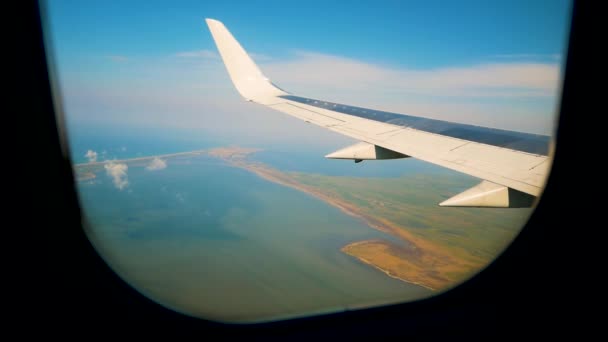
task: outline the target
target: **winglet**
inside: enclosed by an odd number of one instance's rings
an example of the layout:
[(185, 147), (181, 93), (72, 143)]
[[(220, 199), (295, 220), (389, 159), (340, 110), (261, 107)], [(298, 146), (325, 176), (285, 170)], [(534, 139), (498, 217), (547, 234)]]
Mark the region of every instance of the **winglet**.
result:
[(273, 85), (268, 78), (264, 76), (262, 72), (238, 42), (221, 22), (213, 19), (205, 19), (220, 54), (232, 81), (234, 85), (242, 96), (247, 100), (262, 103), (267, 103), (271, 98), (281, 95), (286, 95), (287, 93)]

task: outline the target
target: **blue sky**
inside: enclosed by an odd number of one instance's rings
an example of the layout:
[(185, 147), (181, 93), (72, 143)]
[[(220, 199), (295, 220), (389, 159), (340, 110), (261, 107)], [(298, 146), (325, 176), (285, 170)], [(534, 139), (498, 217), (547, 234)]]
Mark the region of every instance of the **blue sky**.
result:
[(231, 85), (204, 21), (207, 16), (222, 21), (261, 66), (262, 70), (282, 88), (297, 94), (374, 108), (497, 127), (549, 134), (559, 90), (560, 72), (568, 26), (570, 1), (362, 1), (342, 2), (308, 1), (52, 1), (46, 3), (50, 35), (68, 122), (74, 127), (111, 127), (193, 129), (233, 138), (243, 143), (282, 141), (295, 144), (312, 139), (319, 143), (345, 140), (271, 110), (243, 102)]

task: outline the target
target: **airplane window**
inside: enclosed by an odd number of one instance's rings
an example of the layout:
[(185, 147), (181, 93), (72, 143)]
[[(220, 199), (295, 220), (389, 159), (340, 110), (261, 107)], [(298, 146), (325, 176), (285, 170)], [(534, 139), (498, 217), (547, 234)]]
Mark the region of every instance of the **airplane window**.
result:
[(454, 288), (484, 269), (510, 245), (534, 210), (551, 167), (551, 146), (561, 89), (571, 5), (570, 1), (422, 2), (361, 2), (319, 13), (317, 0), (299, 4), (296, 17), (283, 1), (262, 7), (246, 2), (158, 2), (142, 4), (119, 1), (77, 2), (58, 0), (44, 2), (47, 36), (59, 91), (78, 193), (88, 238), (104, 261), (130, 286), (169, 309), (195, 317), (225, 322), (253, 323), (414, 301), (432, 297)]

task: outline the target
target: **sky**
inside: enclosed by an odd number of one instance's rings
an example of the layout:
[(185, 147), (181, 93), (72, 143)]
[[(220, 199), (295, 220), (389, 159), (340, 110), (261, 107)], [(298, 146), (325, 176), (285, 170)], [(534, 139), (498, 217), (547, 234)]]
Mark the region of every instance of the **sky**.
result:
[(552, 134), (554, 114), (559, 102), (562, 63), (565, 59), (570, 10), (570, 1), (353, 1), (345, 2), (308, 1), (81, 1), (53, 0), (45, 3), (47, 34), (52, 62), (58, 78), (63, 107), (70, 131), (111, 131), (116, 132), (151, 131), (192, 132), (225, 138), (238, 144), (338, 144), (351, 140), (261, 106), (245, 102), (233, 87), (218, 54), (204, 19), (213, 18), (223, 22), (271, 80), (285, 90), (298, 95), (370, 108), (493, 127), (545, 134)]

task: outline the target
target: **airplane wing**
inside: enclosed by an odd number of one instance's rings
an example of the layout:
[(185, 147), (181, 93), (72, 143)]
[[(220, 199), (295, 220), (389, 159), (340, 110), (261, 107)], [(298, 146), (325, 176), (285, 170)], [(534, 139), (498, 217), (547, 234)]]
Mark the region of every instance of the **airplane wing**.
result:
[(240, 94), (248, 101), (257, 103), (288, 114), (300, 119), (356, 139), (362, 142), (327, 155), (327, 158), (362, 160), (412, 157), (483, 179), (480, 184), (439, 204), (444, 206), (491, 207), (529, 207), (541, 193), (550, 168), (549, 150), (551, 142), (547, 136), (489, 128), (363, 108), (295, 95), (282, 90), (266, 77), (238, 42), (221, 22), (213, 19), (205, 19), (231, 79)]

